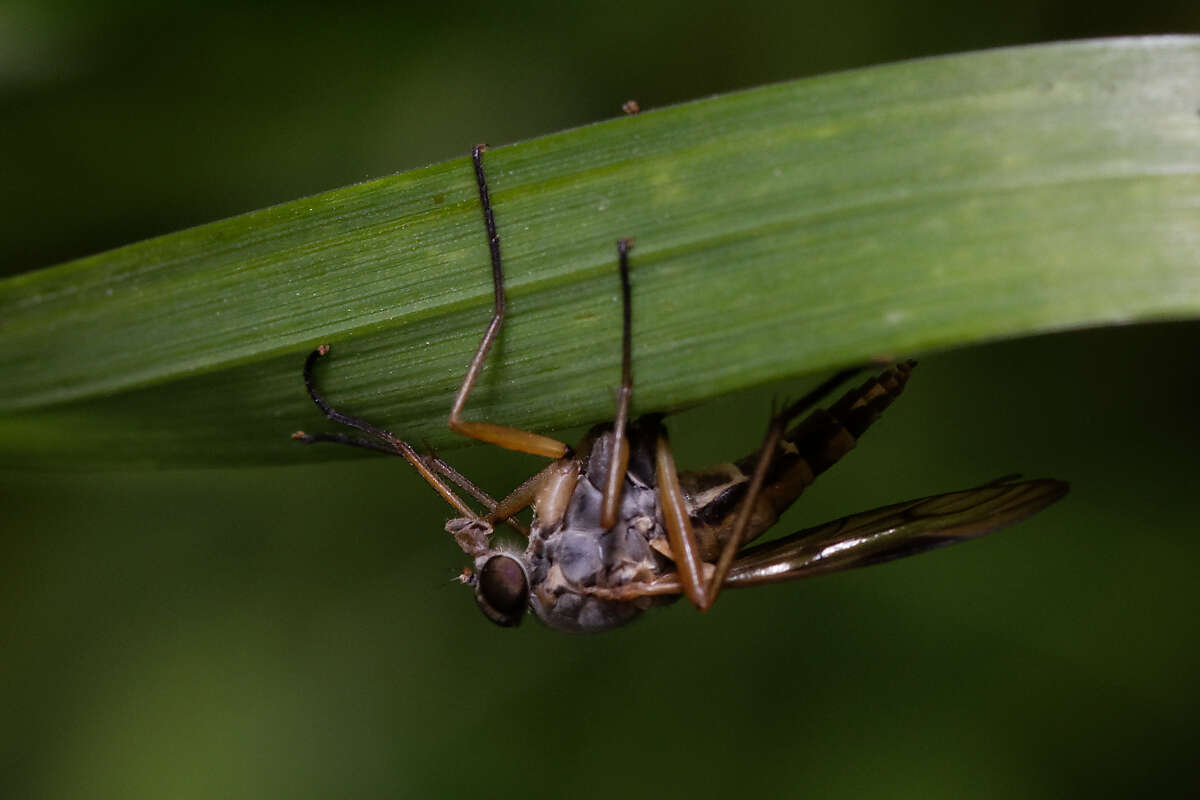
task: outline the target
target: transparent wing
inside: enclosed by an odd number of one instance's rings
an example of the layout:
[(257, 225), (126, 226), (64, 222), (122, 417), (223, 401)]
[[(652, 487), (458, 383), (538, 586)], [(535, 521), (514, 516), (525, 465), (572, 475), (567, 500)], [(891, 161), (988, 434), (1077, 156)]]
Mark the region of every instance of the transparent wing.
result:
[[(761, 585), (876, 564), (919, 553), (983, 535), (1026, 518), (1061, 499), (1069, 489), (1068, 483), (1049, 478), (1014, 483), (995, 482), (967, 490), (918, 499), (855, 514), (742, 551), (734, 562), (724, 584), (728, 588)], [(678, 591), (676, 575), (665, 575), (647, 585), (644, 594), (672, 594)]]

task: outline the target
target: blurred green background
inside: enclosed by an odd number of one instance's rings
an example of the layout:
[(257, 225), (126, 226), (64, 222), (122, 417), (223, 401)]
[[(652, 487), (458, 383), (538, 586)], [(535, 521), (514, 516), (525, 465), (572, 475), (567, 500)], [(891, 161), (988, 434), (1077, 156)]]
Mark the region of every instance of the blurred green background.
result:
[[(1173, 794), (1194, 782), (1200, 657), (1193, 573), (1200, 564), (1196, 517), (1200, 324), (1086, 331), (923, 357), (907, 393), (850, 457), (817, 484), (779, 528), (782, 532), (888, 502), (969, 486), (1011, 471), (1071, 479), (1072, 495), (1034, 520), (974, 544), (817, 581), (732, 593), (705, 616), (678, 605), (603, 637), (567, 637), (530, 624), (514, 632), (491, 627), (452, 579), (464, 559), (440, 529), (448, 511), (400, 460), (381, 458), (262, 470), (102, 474), (0, 473), (0, 797), (526, 796), (712, 796), (1052, 797)], [(349, 9), (333, 4), (184, 4), (8, 2), (0, 6), (0, 275), (20, 272), (336, 186), (460, 156), (477, 140), (499, 144), (613, 116), (630, 96), (649, 107), (769, 82), (911, 57), (1034, 41), (1200, 29), (1200, 8), (1192, 1), (1107, 4), (1031, 0), (986, 6), (959, 2), (641, 3), (478, 3)], [(680, 462), (692, 467), (752, 450), (774, 397), (803, 389), (802, 380), (730, 397), (679, 416), (672, 424)], [(498, 495), (533, 471), (537, 460), (475, 447), (446, 455)]]

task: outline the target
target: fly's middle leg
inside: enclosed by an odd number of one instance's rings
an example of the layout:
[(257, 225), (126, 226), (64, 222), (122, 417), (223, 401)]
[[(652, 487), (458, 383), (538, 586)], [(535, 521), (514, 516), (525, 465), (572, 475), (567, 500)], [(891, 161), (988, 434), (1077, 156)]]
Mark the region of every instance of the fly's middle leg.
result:
[(629, 456), (629, 448), (626, 431), (632, 391), (631, 340), (631, 290), (629, 276), (628, 254), (633, 245), (631, 239), (620, 239), (618, 243), (619, 268), (622, 292), (622, 375), (618, 395), (617, 408), (612, 431), (614, 444), (604, 483), (601, 510), (601, 526), (607, 531), (616, 524)]

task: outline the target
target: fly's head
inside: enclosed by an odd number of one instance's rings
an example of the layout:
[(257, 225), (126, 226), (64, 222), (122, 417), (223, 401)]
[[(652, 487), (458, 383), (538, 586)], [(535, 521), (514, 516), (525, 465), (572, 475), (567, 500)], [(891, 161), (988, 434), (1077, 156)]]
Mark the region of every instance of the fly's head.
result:
[(446, 528), (466, 554), (474, 559), (475, 571), (465, 570), (459, 580), (474, 588), (476, 602), (486, 617), (502, 627), (512, 627), (519, 624), (528, 605), (530, 591), (529, 570), (521, 553), (492, 547), (490, 540), (492, 526), (484, 520), (476, 518), (456, 518), (447, 523)]

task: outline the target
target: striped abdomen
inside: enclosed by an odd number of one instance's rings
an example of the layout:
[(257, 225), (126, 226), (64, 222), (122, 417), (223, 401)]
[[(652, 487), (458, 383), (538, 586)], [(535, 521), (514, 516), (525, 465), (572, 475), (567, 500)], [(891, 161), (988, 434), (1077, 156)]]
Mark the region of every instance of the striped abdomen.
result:
[[(827, 409), (817, 409), (789, 429), (777, 448), (761, 494), (756, 503), (743, 542), (749, 542), (773, 524), (815, 478), (830, 467), (854, 447), (858, 439), (902, 392), (916, 362), (908, 361), (888, 369), (846, 393)], [(719, 464), (702, 471), (681, 473), (680, 481), (688, 502), (693, 526), (704, 561), (715, 561), (745, 498), (748, 483), (761, 456), (757, 450), (734, 463)]]

